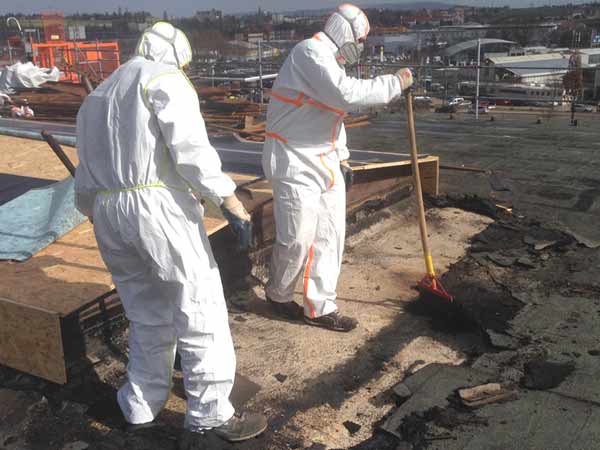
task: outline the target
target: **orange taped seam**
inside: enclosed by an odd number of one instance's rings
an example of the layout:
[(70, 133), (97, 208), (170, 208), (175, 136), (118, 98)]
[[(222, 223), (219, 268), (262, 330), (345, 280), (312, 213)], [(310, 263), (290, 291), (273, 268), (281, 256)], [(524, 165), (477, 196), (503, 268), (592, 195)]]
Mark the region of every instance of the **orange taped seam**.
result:
[(271, 96), (285, 103), (292, 104), (298, 107), (302, 106), (302, 99), (304, 95), (303, 93), (300, 93), (298, 97), (295, 99), (287, 97), (272, 91)]
[(309, 313), (311, 318), (315, 319), (315, 312), (313, 306), (308, 297), (308, 291), (310, 276), (310, 272), (314, 254), (314, 244), (312, 244), (310, 248), (305, 269), (304, 276), (304, 299), (309, 309)]
[(282, 136), (281, 136), (278, 134), (270, 132), (267, 132), (266, 131), (265, 136), (270, 138), (275, 139), (285, 144), (289, 143), (288, 142), (288, 140)]
[(313, 106), (326, 110), (342, 116), (346, 114), (345, 111), (341, 110), (342, 109), (337, 109), (312, 99), (307, 99), (307, 103)]
[(333, 170), (326, 165), (324, 159), (323, 160), (324, 154), (320, 154), (320, 160), (323, 166), (329, 171), (331, 178), (330, 184), (329, 185), (327, 189), (329, 190), (334, 186), (335, 182), (335, 174)]

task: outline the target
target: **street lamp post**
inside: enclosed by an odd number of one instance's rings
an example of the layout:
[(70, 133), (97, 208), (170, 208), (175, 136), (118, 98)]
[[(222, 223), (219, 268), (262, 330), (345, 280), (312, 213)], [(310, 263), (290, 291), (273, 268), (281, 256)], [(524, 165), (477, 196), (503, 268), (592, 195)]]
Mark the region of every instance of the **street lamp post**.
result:
[[(19, 20), (15, 17), (10, 16), (6, 20), (6, 25), (8, 29), (10, 26), (10, 21), (14, 21), (19, 31), (19, 35), (23, 40), (23, 33)], [(13, 64), (13, 61), (12, 48), (9, 41), (8, 43), (8, 47), (10, 64)]]
[(259, 76), (260, 96), (260, 105), (264, 104), (263, 89), (263, 80), (262, 59), (262, 39), (258, 40), (258, 52), (259, 72)]
[(476, 92), (476, 98), (475, 111), (476, 121), (479, 117), (479, 106), (480, 84), (480, 76), (481, 54), (481, 41), (478, 37), (477, 50), (477, 59)]

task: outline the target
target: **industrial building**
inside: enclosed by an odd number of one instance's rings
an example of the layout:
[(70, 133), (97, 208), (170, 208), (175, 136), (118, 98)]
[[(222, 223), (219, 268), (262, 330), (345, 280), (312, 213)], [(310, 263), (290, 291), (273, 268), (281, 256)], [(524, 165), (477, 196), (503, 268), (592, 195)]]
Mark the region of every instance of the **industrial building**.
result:
[(529, 55), (509, 57), (494, 57), (485, 59), (483, 74), (483, 78), (487, 81), (507, 81), (515, 83), (528, 84), (562, 84), (562, 79), (569, 69), (569, 61), (570, 55), (566, 55), (559, 53), (549, 53), (538, 55)]

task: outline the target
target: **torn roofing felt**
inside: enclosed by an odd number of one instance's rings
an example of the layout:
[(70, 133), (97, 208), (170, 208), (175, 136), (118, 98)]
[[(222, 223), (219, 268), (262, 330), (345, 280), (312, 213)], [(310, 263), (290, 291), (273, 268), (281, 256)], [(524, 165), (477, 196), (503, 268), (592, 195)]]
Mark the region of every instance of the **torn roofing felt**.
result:
[(0, 259), (7, 260), (25, 261), (87, 219), (77, 211), (74, 204), (74, 178), (69, 178), (40, 189), (33, 189), (18, 197), (0, 206)]

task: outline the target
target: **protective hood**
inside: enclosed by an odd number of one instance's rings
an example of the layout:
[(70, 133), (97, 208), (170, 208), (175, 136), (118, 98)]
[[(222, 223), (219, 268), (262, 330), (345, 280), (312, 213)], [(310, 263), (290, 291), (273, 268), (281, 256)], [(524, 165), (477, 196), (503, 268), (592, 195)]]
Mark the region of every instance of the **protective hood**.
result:
[(138, 55), (150, 60), (176, 66), (182, 68), (191, 62), (192, 58), (192, 50), (189, 41), (183, 32), (166, 22), (158, 22), (151, 27), (145, 30), (140, 39), (137, 46), (137, 53)]
[(334, 43), (338, 47), (338, 51), (343, 63), (352, 64), (357, 63), (364, 46), (358, 41), (364, 39), (368, 34), (370, 29), (368, 19), (365, 13), (359, 8), (350, 4), (343, 4), (338, 7), (337, 11), (330, 16), (324, 27), (324, 32)]

